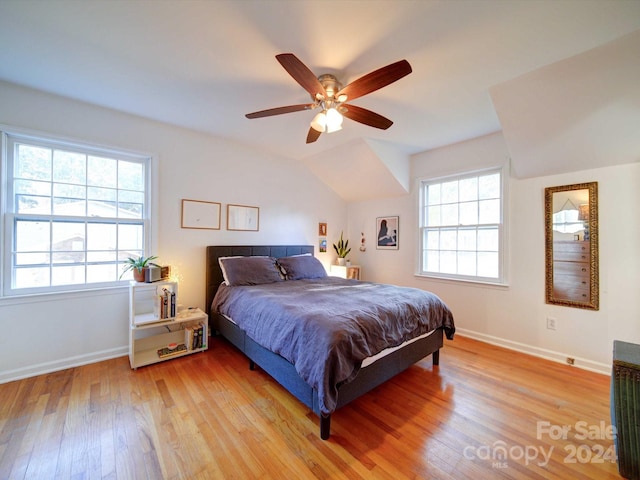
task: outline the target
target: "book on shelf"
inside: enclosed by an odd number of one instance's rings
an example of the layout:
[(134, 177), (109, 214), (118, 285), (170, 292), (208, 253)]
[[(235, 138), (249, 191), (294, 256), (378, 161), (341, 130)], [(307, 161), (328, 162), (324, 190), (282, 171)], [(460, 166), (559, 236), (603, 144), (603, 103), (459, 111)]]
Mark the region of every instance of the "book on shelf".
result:
[(156, 292), (156, 299), (154, 307), (154, 312), (160, 320), (165, 320), (171, 318), (175, 318), (177, 313), (177, 296), (172, 286), (158, 286)]
[(206, 345), (206, 340), (204, 337), (204, 323), (200, 323), (195, 325), (186, 326), (184, 330), (185, 334), (185, 343), (188, 350), (194, 350), (204, 348)]
[(200, 348), (201, 342), (200, 340), (201, 336), (201, 328), (200, 324), (194, 328), (194, 332), (193, 349), (197, 349)]
[(160, 317), (164, 319), (168, 318), (169, 298), (169, 291), (165, 288), (162, 293), (162, 317)]
[(158, 313), (158, 318), (162, 319), (175, 318), (176, 316), (177, 303), (176, 302), (176, 294), (168, 289), (164, 288), (161, 293), (157, 297), (157, 307), (153, 309)]
[(185, 345), (187, 346), (188, 350), (192, 350), (193, 340), (194, 335), (193, 328), (192, 326), (187, 326), (184, 328), (185, 340)]
[(168, 347), (163, 347), (157, 350), (158, 355), (160, 358), (164, 358), (180, 354), (186, 352), (187, 348), (185, 344), (180, 344), (172, 349)]

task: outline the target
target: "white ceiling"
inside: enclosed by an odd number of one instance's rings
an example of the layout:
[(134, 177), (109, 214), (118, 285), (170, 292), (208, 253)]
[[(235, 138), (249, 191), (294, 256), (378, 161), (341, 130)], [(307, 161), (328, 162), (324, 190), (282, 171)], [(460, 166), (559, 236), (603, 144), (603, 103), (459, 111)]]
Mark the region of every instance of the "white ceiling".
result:
[[(509, 102), (503, 102), (498, 113), (491, 97), (500, 97), (500, 85), (511, 88), (513, 79), (611, 42), (640, 29), (640, 1), (602, 0), (593, 1), (481, 0), (377, 0), (365, 1), (299, 0), (123, 1), (0, 0), (0, 79), (238, 141), (294, 159), (311, 159), (340, 150), (346, 158), (350, 147), (363, 152), (363, 141), (383, 142), (408, 155), (501, 130), (500, 117), (508, 118)], [(313, 113), (307, 111), (254, 120), (245, 119), (244, 113), (279, 106), (309, 102), (309, 96), (275, 60), (276, 53), (293, 52), (316, 74), (333, 73), (345, 84), (375, 69), (404, 58), (413, 66), (413, 74), (353, 102), (395, 121), (390, 130), (382, 131), (347, 120), (341, 132), (324, 135), (312, 146), (304, 143)]]
[(551, 64), (494, 87), (490, 91), (511, 156), (515, 175), (521, 178), (583, 170), (640, 161), (640, 29), (615, 40), (562, 61)]

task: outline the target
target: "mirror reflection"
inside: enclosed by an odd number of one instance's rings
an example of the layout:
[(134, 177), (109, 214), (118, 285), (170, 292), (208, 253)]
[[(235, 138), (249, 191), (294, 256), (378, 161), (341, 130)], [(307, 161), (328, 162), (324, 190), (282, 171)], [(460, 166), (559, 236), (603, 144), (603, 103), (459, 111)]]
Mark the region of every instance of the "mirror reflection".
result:
[(546, 296), (547, 303), (598, 310), (598, 259), (597, 236), (597, 182), (592, 183), (545, 188), (546, 240)]

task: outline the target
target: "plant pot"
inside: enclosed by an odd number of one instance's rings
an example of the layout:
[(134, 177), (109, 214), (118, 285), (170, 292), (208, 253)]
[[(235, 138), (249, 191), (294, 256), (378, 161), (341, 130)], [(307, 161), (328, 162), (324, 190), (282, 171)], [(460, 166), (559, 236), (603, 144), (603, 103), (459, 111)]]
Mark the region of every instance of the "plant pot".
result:
[(145, 272), (146, 268), (142, 269), (141, 271), (136, 268), (133, 268), (133, 277), (136, 282), (144, 282), (145, 280)]
[(346, 259), (344, 258), (339, 257), (337, 260), (338, 265), (343, 266), (345, 266), (346, 263)]

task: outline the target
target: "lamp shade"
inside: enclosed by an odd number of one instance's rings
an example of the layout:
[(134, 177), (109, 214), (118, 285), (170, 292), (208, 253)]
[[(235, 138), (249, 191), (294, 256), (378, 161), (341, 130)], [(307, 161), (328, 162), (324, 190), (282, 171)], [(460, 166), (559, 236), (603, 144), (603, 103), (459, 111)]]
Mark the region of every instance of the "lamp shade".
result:
[(327, 117), (324, 112), (319, 112), (314, 118), (310, 124), (311, 127), (315, 130), (319, 132), (324, 133), (326, 129), (327, 121)]
[(341, 130), (341, 126), (343, 121), (343, 116), (334, 108), (329, 108), (326, 113), (326, 129), (329, 134), (336, 131)]

